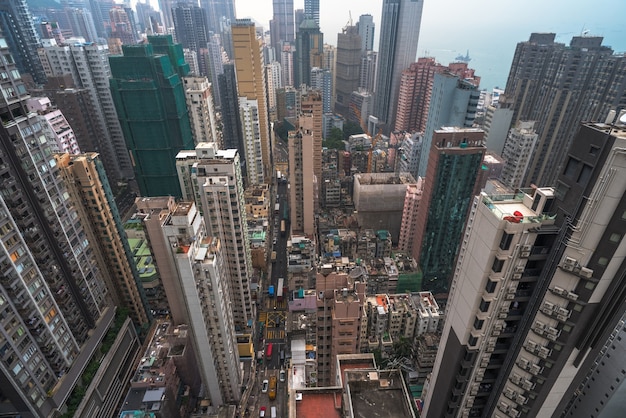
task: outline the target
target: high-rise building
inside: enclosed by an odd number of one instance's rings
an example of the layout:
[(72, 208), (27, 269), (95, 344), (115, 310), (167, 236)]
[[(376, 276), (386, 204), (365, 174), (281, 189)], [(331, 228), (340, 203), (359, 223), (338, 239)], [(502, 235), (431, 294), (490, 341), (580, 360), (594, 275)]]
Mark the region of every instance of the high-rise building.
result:
[[(0, 191), (0, 267), (0, 298), (2, 309), (3, 366), (0, 373), (3, 410), (17, 415), (37, 417), (50, 416), (57, 409), (62, 409), (76, 384), (76, 379), (61, 379), (68, 376), (79, 377), (92, 357), (92, 349), (97, 346), (111, 325), (115, 309), (111, 306), (92, 242), (86, 236), (85, 229), (69, 196), (47, 142), (43, 137), (42, 126), (35, 114), (28, 112), (25, 102), (29, 97), (14, 63), (10, 59), (0, 62), (0, 70), (14, 76), (0, 82), (0, 87), (6, 92), (10, 87), (16, 94), (0, 99), (0, 113), (4, 122), (0, 127)], [(10, 54), (5, 42), (0, 42), (0, 53), (5, 57)]]
[(223, 74), (223, 50), (221, 44), (221, 39), (219, 35), (215, 34), (211, 34), (208, 39), (206, 57), (201, 59), (206, 60), (207, 74), (206, 74), (213, 87), (213, 96), (216, 107), (221, 108), (221, 96), (219, 84), (219, 75)]
[(295, 32), (294, 15), (293, 0), (273, 0), (273, 17), (270, 23), (270, 32), (271, 44), (278, 59), (281, 59), (280, 54), (282, 50), (283, 42), (293, 43), (295, 39)]
[(360, 80), (361, 58), (361, 36), (356, 26), (345, 26), (337, 38), (335, 84), (336, 82), (335, 95), (336, 99), (334, 108), (336, 113), (342, 114), (345, 118), (348, 114), (352, 92), (358, 90)]
[(409, 67), (410, 63), (414, 61), (416, 57), (423, 4), (423, 0), (383, 0), (378, 59), (381, 64), (378, 68), (376, 78), (374, 108), (373, 115), (390, 130), (395, 124), (395, 116), (397, 99), (402, 71)]
[(330, 71), (331, 70), (314, 67), (311, 71), (311, 89), (319, 91), (322, 98), (322, 113), (327, 114), (331, 112), (332, 90), (332, 75)]
[(239, 97), (239, 112), (243, 136), (244, 152), (246, 163), (246, 171), (248, 184), (255, 185), (262, 184), (265, 180), (261, 138), (260, 131), (260, 118), (259, 105), (257, 100), (251, 100), (244, 97)]
[(298, 88), (303, 84), (310, 86), (310, 72), (313, 67), (324, 68), (323, 63), (323, 35), (320, 31), (319, 27), (314, 19), (305, 19), (301, 24), (296, 35), (296, 44), (294, 64), (294, 86)]
[(99, 260), (100, 270), (111, 293), (117, 306), (128, 308), (130, 316), (138, 327), (147, 327), (150, 318), (149, 308), (123, 227), (122, 220), (115, 203), (114, 196), (98, 154), (94, 153), (72, 155), (66, 154), (55, 154), (55, 160), (68, 190), (70, 199), (76, 208), (82, 224), (87, 225), (85, 232), (88, 240), (93, 243), (95, 256)]
[[(43, 48), (38, 51), (47, 76), (52, 78), (70, 76), (73, 84), (69, 85), (64, 81), (59, 85), (59, 89), (75, 88), (84, 89), (88, 92), (91, 101), (90, 108), (78, 109), (86, 116), (97, 131), (96, 135), (100, 138), (96, 143), (97, 148), (84, 148), (83, 151), (97, 151), (101, 157), (110, 180), (118, 181), (130, 179), (134, 177), (133, 169), (124, 138), (109, 86), (109, 80), (111, 73), (108, 58), (108, 51), (107, 46), (83, 42), (77, 39), (68, 39), (66, 44), (58, 45), (53, 39), (44, 40)], [(68, 117), (74, 117), (74, 113), (68, 113)]]
[(52, 105), (49, 97), (38, 97), (27, 100), (27, 109), (38, 114), (38, 118), (42, 124), (43, 131), (53, 153), (61, 153), (80, 154), (80, 149), (72, 128), (62, 112), (57, 108)]
[(476, 84), (464, 80), (457, 75), (448, 72), (435, 74), (424, 135), (424, 141), (418, 169), (418, 176), (425, 177), (428, 170), (430, 151), (434, 131), (444, 126), (455, 127), (471, 127), (474, 121), (479, 94)]
[(239, 111), (239, 100), (237, 88), (237, 83), (236, 72), (234, 64), (225, 64), (223, 67), (223, 73), (218, 76), (218, 80), (220, 89), (221, 103), (222, 128), (223, 145), (224, 149), (238, 149), (241, 160), (242, 171), (245, 177), (246, 169), (246, 163), (243, 157), (244, 153), (243, 136), (240, 116)]
[(422, 270), (422, 289), (437, 293), (446, 293), (448, 290), (467, 217), (470, 211), (473, 197), (480, 192), (482, 185), (481, 167), (485, 151), (483, 131), (475, 128), (443, 128), (434, 132), (432, 145), (429, 149), (429, 168), (426, 175), (424, 188), (417, 215), (417, 226), (413, 240), (413, 255)]
[(305, 19), (313, 19), (319, 28), (320, 20), (320, 0), (304, 0), (304, 15)]
[(64, 8), (70, 28), (74, 36), (78, 37), (82, 37), (88, 42), (98, 42), (98, 36), (92, 16), (88, 9), (84, 8)]
[(282, 88), (282, 71), (280, 63), (278, 61), (274, 61), (266, 66), (266, 75), (267, 87), (268, 105), (270, 120), (272, 121), (276, 120), (276, 90)]
[(522, 187), (522, 181), (529, 165), (535, 148), (538, 136), (534, 128), (536, 122), (532, 121), (518, 121), (515, 127), (511, 128), (507, 137), (502, 155), (506, 163), (499, 178), (507, 186), (514, 190)]
[(116, 6), (109, 9), (110, 25), (110, 38), (116, 38), (120, 40), (123, 45), (131, 45), (136, 43), (138, 34), (137, 34), (134, 21), (134, 14), (130, 15), (128, 11), (133, 11), (129, 8)]
[(361, 59), (359, 81), (359, 88), (364, 89), (371, 93), (374, 91), (375, 85), (375, 80), (377, 60), (378, 53), (374, 51), (368, 51), (362, 55)]
[(396, 116), (395, 130), (412, 132), (414, 131), (421, 132), (425, 132), (434, 78), (434, 74), (446, 71), (446, 67), (436, 62), (434, 58), (426, 57), (422, 57), (416, 62), (410, 64), (410, 67), (402, 71), (400, 83)]
[(139, 45), (123, 45), (124, 56), (113, 56), (109, 58), (111, 73), (110, 85), (114, 102), (135, 170), (136, 179), (142, 196), (181, 196), (175, 164), (176, 153), (183, 149), (193, 149), (193, 140), (182, 78), (187, 75), (190, 67), (184, 62), (182, 49), (179, 44), (174, 44), (171, 35), (148, 37), (148, 43)]
[(195, 146), (201, 142), (216, 142), (221, 149), (222, 139), (218, 133), (216, 115), (213, 99), (212, 85), (206, 77), (184, 77), (183, 82), (190, 121), (192, 134)]
[(503, 96), (500, 100), (504, 107), (513, 107), (513, 124), (520, 120), (534, 120), (538, 138), (534, 154), (523, 181), (524, 187), (532, 184), (553, 185), (563, 167), (559, 165), (561, 154), (558, 150), (567, 150), (580, 122), (602, 120), (609, 110), (626, 103), (626, 58), (623, 54), (615, 55), (610, 47), (602, 45), (603, 37), (583, 36), (574, 36), (569, 45), (555, 43), (555, 33), (542, 34), (533, 33), (528, 41), (518, 43)]
[(282, 49), (280, 53), (281, 58), (282, 76), (284, 86), (294, 86), (294, 53), (295, 45), (292, 43), (284, 43)]
[(252, 276), (252, 265), (244, 195), (243, 179), (237, 149), (218, 150), (215, 144), (203, 143), (198, 145), (194, 151), (181, 151), (176, 160), (184, 200), (195, 201), (206, 223), (207, 235), (219, 238), (223, 247), (231, 284), (231, 306), (236, 332), (245, 332), (254, 321), (255, 315), (251, 297), (250, 285)]
[(303, 233), (311, 237), (315, 232), (315, 212), (319, 204), (319, 191), (322, 178), (322, 98), (318, 91), (309, 91), (301, 96), (301, 112), (298, 117), (298, 130), (290, 132), (289, 139), (290, 195), (290, 202), (289, 206), (291, 210), (290, 222), (291, 230), (297, 233)]
[(176, 2), (175, 0), (158, 0), (159, 7), (161, 14), (163, 23), (167, 32), (169, 29), (174, 28), (174, 21), (172, 11), (172, 9)]
[(29, 74), (36, 84), (43, 84), (47, 81), (42, 66), (37, 54), (37, 49), (40, 45), (40, 40), (26, 0), (2, 0), (0, 3), (0, 30), (16, 64), (16, 66), (22, 75)]
[(358, 32), (361, 37), (361, 51), (364, 53), (373, 50), (375, 27), (372, 15), (369, 14), (359, 15), (359, 19), (356, 25)]
[[(236, 69), (237, 91), (239, 96), (257, 102), (257, 115), (259, 127), (258, 137), (260, 138), (262, 166), (257, 178), (264, 182), (272, 172), (270, 153), (270, 129), (268, 116), (267, 97), (265, 77), (265, 68), (261, 51), (262, 47), (261, 40), (257, 38), (255, 25), (250, 19), (238, 19), (232, 26), (233, 45), (235, 54), (234, 58)], [(249, 155), (245, 154), (246, 164), (250, 167)], [(246, 175), (250, 177), (248, 170)]]
[[(172, 9), (176, 38), (177, 43), (181, 44), (183, 48), (186, 48), (196, 52), (199, 58), (202, 49), (206, 49), (209, 38), (209, 33), (206, 27), (206, 11), (198, 6), (197, 3), (185, 2), (178, 2)], [(203, 67), (200, 73), (195, 74), (207, 76), (207, 66)]]
[(413, 238), (415, 231), (417, 228), (417, 212), (421, 199), (423, 188), (423, 179), (418, 178), (415, 183), (407, 185), (399, 237), (398, 242), (398, 249), (408, 254), (412, 254)]
[(485, 132), (485, 139), (488, 150), (492, 151), (499, 155), (502, 155), (506, 139), (510, 128), (514, 110), (501, 107), (497, 105), (490, 105), (486, 107), (484, 122), (482, 126)]

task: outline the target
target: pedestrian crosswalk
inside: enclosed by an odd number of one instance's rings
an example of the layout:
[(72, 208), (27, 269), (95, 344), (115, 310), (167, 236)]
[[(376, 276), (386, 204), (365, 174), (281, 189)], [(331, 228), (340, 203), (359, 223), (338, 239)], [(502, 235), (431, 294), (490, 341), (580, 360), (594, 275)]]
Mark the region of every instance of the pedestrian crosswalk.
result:
[(284, 339), (285, 335), (285, 331), (283, 330), (268, 330), (267, 333), (267, 339), (273, 340), (276, 339)]

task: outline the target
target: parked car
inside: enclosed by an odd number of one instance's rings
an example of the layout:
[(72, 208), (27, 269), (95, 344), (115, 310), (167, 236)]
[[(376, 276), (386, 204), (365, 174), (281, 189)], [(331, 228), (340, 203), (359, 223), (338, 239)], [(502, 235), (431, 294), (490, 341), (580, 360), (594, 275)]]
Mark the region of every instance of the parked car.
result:
[(259, 413), (259, 417), (265, 417), (266, 409), (266, 407), (265, 406), (261, 406)]
[(285, 374), (286, 376), (285, 370), (281, 370), (279, 374), (280, 381), (283, 382), (285, 381)]
[(269, 381), (266, 379), (265, 379), (262, 384), (262, 393), (267, 393), (268, 391), (269, 385)]

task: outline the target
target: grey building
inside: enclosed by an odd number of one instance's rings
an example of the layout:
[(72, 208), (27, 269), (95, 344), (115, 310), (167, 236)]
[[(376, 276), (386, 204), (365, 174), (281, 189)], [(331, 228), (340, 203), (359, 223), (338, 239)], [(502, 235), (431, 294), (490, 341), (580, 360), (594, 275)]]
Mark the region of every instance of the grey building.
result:
[(340, 114), (346, 118), (348, 114), (352, 92), (358, 90), (360, 82), (361, 58), (361, 37), (356, 26), (346, 26), (338, 35), (337, 40), (335, 76), (336, 82), (335, 94), (336, 98), (335, 105), (335, 112)]
[(436, 359), (423, 410), (426, 417), (471, 416), (613, 416), (604, 407), (618, 408), (623, 404), (624, 350), (622, 340), (626, 304), (623, 294), (625, 272), (623, 236), (626, 229), (626, 160), (622, 151), (626, 143), (626, 128), (622, 125), (594, 123), (582, 125), (565, 155), (555, 188), (526, 189), (515, 195), (482, 195), (475, 198), (473, 210), (468, 223), (449, 300), (441, 347)]
[(568, 149), (581, 121), (601, 121), (609, 110), (626, 103), (626, 55), (615, 55), (610, 47), (602, 45), (603, 37), (574, 36), (569, 45), (555, 42), (555, 33), (532, 33), (529, 40), (517, 45), (508, 78), (504, 98), (500, 99), (504, 107), (513, 108), (513, 123), (522, 120), (535, 120), (538, 137), (537, 146), (522, 184), (527, 187), (531, 184), (554, 185), (562, 168), (561, 151)]
[(356, 26), (359, 34), (361, 37), (361, 48), (362, 52), (372, 51), (374, 42), (375, 25), (373, 20), (373, 16), (369, 14), (360, 15)]
[[(183, 48), (189, 49), (196, 52), (199, 58), (202, 53), (201, 49), (206, 51), (209, 38), (209, 33), (206, 26), (206, 11), (196, 4), (189, 2), (178, 2), (172, 9), (172, 14), (177, 42), (181, 44)], [(201, 75), (207, 75), (207, 67), (205, 64), (201, 69)]]
[(272, 48), (274, 49), (275, 56), (279, 57), (281, 56), (282, 46), (283, 42), (293, 43), (295, 39), (295, 30), (294, 13), (293, 0), (273, 0), (273, 17), (270, 23), (270, 35)]
[(423, 4), (423, 0), (383, 0), (378, 61), (385, 64), (378, 67), (376, 78), (376, 83), (373, 115), (389, 130), (394, 126), (397, 99), (399, 92), (399, 85), (402, 71), (410, 66), (408, 65), (415, 60), (420, 29)]

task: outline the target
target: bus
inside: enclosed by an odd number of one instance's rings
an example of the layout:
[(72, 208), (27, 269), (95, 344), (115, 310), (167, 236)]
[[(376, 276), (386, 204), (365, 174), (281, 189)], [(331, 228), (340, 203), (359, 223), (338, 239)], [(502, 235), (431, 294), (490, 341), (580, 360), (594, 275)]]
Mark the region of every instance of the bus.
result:
[(269, 386), (269, 390), (268, 392), (269, 400), (274, 400), (276, 397), (276, 390), (277, 380), (276, 376), (272, 376), (270, 377)]
[(278, 284), (276, 289), (276, 293), (277, 301), (280, 302), (282, 301), (283, 297), (284, 278), (279, 278), (278, 280)]
[(265, 353), (267, 359), (270, 360), (272, 356), (273, 346), (273, 344), (272, 343), (268, 343), (266, 348)]
[(277, 254), (276, 251), (272, 251), (271, 256), (271, 262), (274, 263), (275, 263), (277, 258)]
[(284, 238), (286, 231), (286, 225), (285, 220), (281, 220), (280, 230), (281, 236), (283, 236)]

